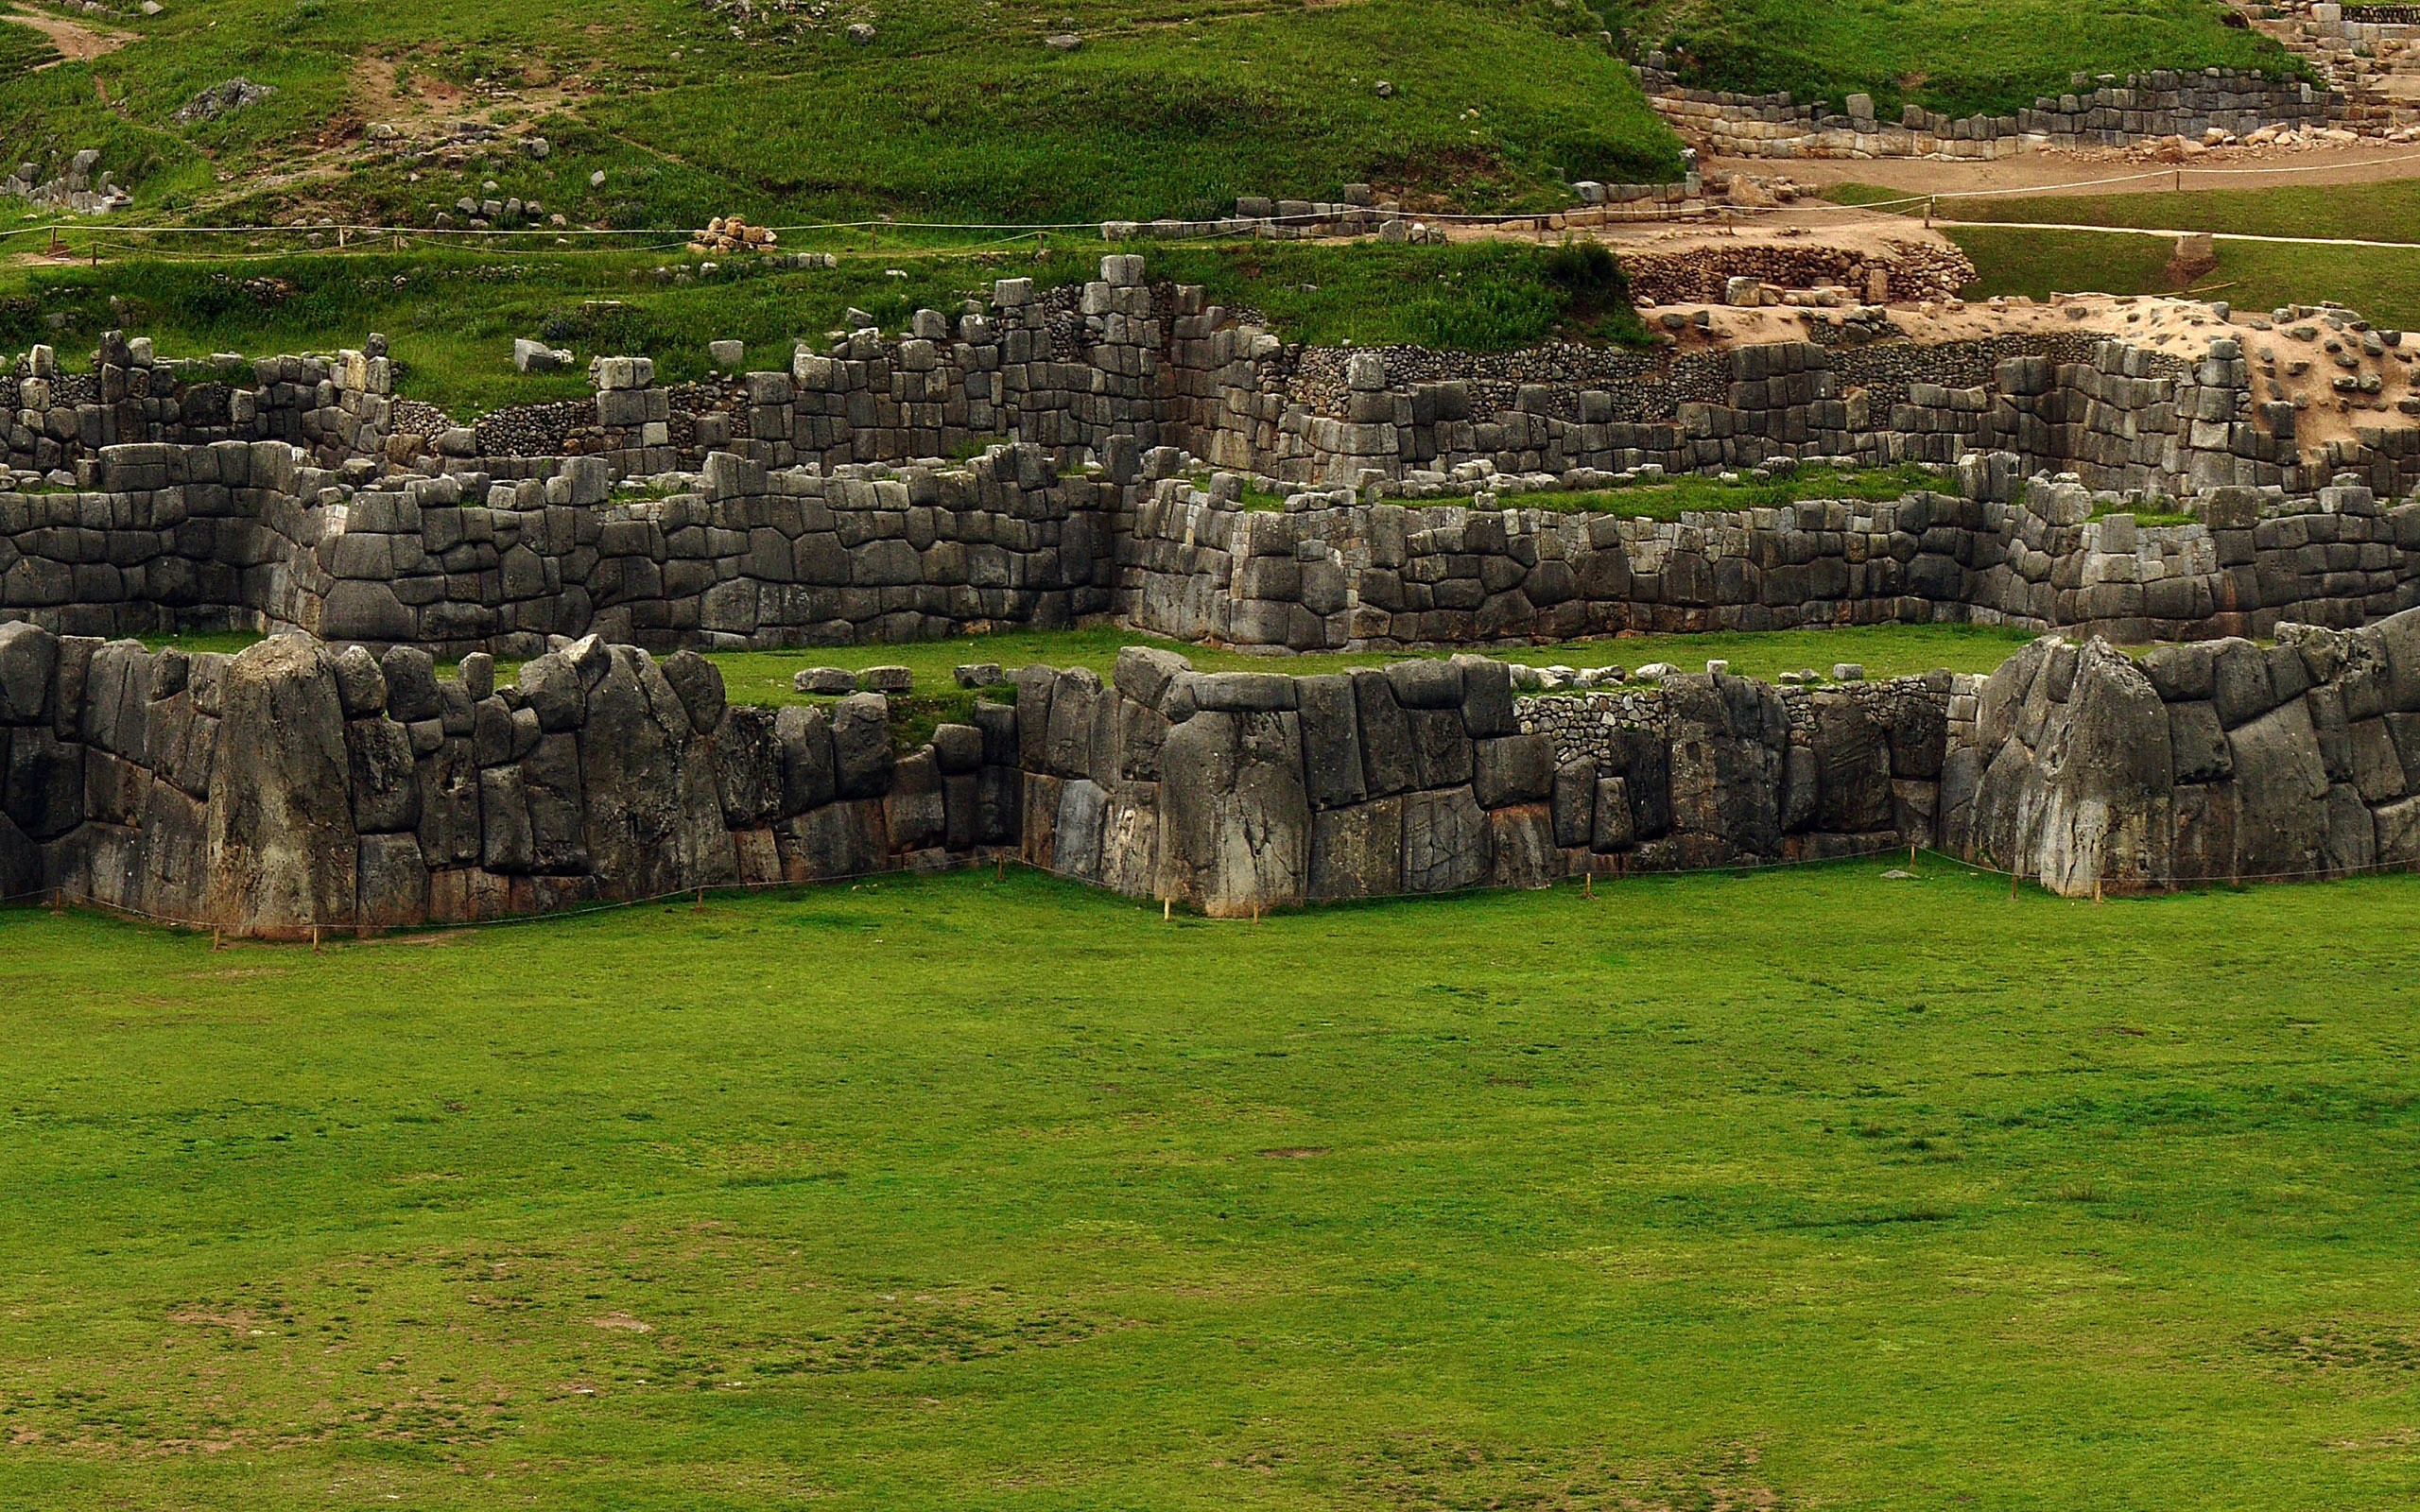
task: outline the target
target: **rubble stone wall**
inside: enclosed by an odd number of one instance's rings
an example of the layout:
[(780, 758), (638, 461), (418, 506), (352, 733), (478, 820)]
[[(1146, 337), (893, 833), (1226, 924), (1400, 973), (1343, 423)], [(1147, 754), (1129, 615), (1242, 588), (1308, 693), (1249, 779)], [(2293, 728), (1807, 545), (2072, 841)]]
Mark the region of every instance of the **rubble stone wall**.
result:
[(1801, 104), (1789, 94), (1752, 94), (1688, 88), (1651, 60), (1638, 72), (1651, 106), (1685, 138), (1721, 156), (1778, 159), (1916, 157), (1987, 159), (2012, 157), (2032, 146), (2121, 146), (2169, 136), (2200, 141), (2210, 129), (2241, 137), (2269, 127), (2295, 129), (2323, 129), (2346, 116), (2345, 95), (2308, 82), (2216, 68), (2197, 72), (2161, 71), (2118, 77), (2076, 75), (2070, 91), (2011, 115), (1951, 118), (1910, 104), (1897, 120), (1877, 120), (1870, 95), (1851, 94), (1837, 112), (1819, 101)]
[(2420, 502), (2385, 507), (2365, 486), (2325, 488), (2304, 511), (2265, 513), (2262, 495), (2235, 486), (2196, 497), (2201, 523), (2142, 527), (2131, 513), (2094, 514), (2106, 500), (2077, 483), (2026, 477), (2016, 457), (1994, 453), (1962, 459), (1956, 492), (1919, 492), (1881, 504), (1815, 502), (1662, 522), (1528, 505), (1510, 492), (1456, 503), (1352, 503), (1282, 513), (1252, 510), (1181, 479), (1160, 480), (1135, 509), (1121, 580), (1120, 610), (1133, 625), (1179, 639), (1294, 649), (1547, 641), (1630, 631), (1756, 630), (1874, 623), (1973, 622), (2100, 631), (2127, 643), (2268, 634), (2283, 620), (2351, 627), (2420, 604)]

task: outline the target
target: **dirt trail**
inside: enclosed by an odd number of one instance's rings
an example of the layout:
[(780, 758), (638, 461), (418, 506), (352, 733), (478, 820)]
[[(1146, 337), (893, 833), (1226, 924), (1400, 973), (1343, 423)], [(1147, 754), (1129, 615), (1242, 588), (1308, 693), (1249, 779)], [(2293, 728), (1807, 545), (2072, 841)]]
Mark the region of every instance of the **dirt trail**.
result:
[(2292, 185), (2358, 183), (2420, 177), (2420, 146), (2363, 142), (2304, 146), (2212, 149), (2187, 163), (2167, 163), (2118, 155), (2099, 157), (2047, 150), (1989, 162), (1916, 159), (1713, 159), (1705, 165), (1708, 173), (1740, 172), (1758, 177), (1785, 176), (1795, 182), (1824, 188), (1855, 181), (1916, 195), (2004, 190), (2051, 195), (2159, 192), (2181, 182), (2186, 189), (2246, 189)]
[(47, 37), (61, 55), (58, 60), (38, 65), (36, 70), (56, 66), (60, 62), (89, 60), (114, 51), (138, 39), (134, 33), (92, 26), (82, 23), (46, 14), (0, 10), (0, 19), (30, 27)]

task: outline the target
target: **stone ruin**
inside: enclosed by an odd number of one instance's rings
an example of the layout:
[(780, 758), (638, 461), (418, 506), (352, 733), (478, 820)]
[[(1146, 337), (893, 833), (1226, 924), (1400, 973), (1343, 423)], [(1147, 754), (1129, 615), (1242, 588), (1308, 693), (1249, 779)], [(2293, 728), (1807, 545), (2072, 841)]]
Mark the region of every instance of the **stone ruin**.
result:
[[(1817, 339), (1681, 355), (1559, 349), (1497, 356), (1289, 348), (1117, 256), (1096, 284), (1048, 296), (1013, 282), (955, 319), (922, 311), (905, 339), (847, 331), (781, 370), (665, 387), (644, 358), (598, 361), (595, 402), (458, 423), (395, 397), (383, 342), (331, 356), (172, 362), (113, 335), (86, 374), (37, 348), (5, 381), (15, 483), (0, 507), (0, 885), (238, 930), (382, 927), (1002, 855), (1218, 914), (1352, 896), (1539, 884), (1580, 871), (1759, 863), (1934, 844), (2072, 890), (2346, 870), (2407, 861), (2420, 683), (2398, 671), (2420, 593), (2419, 432), (2379, 427), (2307, 453), (2230, 337), (2196, 364), (2091, 337), (1833, 346)], [(2063, 630), (1992, 676), (1778, 689), (1713, 672), (1569, 696), (1520, 696), (1504, 663), (1468, 656), (1349, 675), (1203, 674), (1159, 653), (1130, 652), (1112, 679), (1030, 668), (924, 745), (894, 750), (881, 695), (779, 713), (731, 704), (698, 649), (886, 641), (1099, 622), (1263, 650), (1479, 645), (1641, 631), (1966, 620)], [(1779, 478), (1803, 466), (1915, 461), (1944, 468), (1942, 484), (1879, 503), (1820, 500), (1656, 523), (1559, 501), (1705, 468)], [(277, 633), (237, 658), (147, 651), (128, 636), (216, 627)], [(2091, 638), (2180, 641), (2135, 669)], [(516, 685), (498, 687), (488, 656), (527, 660)], [(2139, 507), (2187, 510), (2191, 524), (2142, 525)]]

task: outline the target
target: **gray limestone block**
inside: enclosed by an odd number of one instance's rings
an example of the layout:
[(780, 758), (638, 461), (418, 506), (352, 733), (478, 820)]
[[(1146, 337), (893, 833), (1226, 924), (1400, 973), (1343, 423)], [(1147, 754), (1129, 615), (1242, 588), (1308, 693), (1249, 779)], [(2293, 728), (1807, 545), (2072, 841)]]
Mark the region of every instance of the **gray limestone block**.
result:
[[(517, 682), (527, 706), (536, 714), (542, 730), (551, 733), (579, 730), (587, 717), (587, 679), (566, 655), (551, 651), (523, 664)], [(433, 679), (430, 703), (435, 702)]]
[(971, 774), (979, 768), (983, 761), (984, 743), (983, 732), (975, 724), (946, 723), (936, 726), (932, 741), (936, 762), (944, 775)]
[(2373, 717), (2351, 722), (2348, 730), (2351, 780), (2365, 802), (2377, 805), (2403, 797), (2410, 788), (2400, 756), (2384, 717)]
[(374, 927), (414, 927), (429, 921), (430, 873), (415, 837), (409, 833), (362, 835), (357, 845), (355, 920), (360, 924)]
[(576, 874), (590, 870), (586, 825), (586, 800), (578, 737), (566, 732), (542, 736), (519, 765), (535, 849), (535, 868), (543, 873)]
[(46, 720), (59, 660), (59, 639), (51, 632), (23, 621), (0, 624), (0, 725), (29, 725)]
[(2340, 782), (2330, 788), (2326, 801), (2327, 828), (2326, 850), (2327, 869), (2341, 874), (2359, 874), (2372, 869), (2377, 863), (2376, 830), (2371, 812), (2352, 786)]
[(0, 902), (18, 902), (34, 897), (42, 890), (43, 873), (41, 850), (6, 813), (0, 811)]
[(736, 847), (724, 825), (706, 743), (693, 741), (685, 713), (650, 661), (633, 647), (614, 647), (609, 669), (587, 693), (587, 718), (578, 740), (589, 863), (605, 896), (650, 898), (734, 881), (737, 875)]
[(801, 881), (844, 878), (880, 870), (888, 865), (890, 851), (883, 803), (877, 799), (830, 802), (775, 826), (785, 876)]
[(1061, 875), (1087, 882), (1098, 882), (1102, 877), (1104, 834), (1110, 809), (1107, 791), (1089, 778), (1076, 777), (1061, 783), (1053, 824), (1052, 856), (1053, 869)]
[(207, 846), (206, 916), (255, 933), (289, 934), (320, 925), (353, 921), (359, 857), (350, 793), (345, 727), (331, 656), (321, 644), (295, 638), (275, 638), (249, 647), (231, 662), (223, 683), (222, 749), (214, 765)]
[(1467, 786), (1410, 794), (1402, 799), (1402, 890), (1410, 893), (1448, 892), (1477, 886), (1488, 877), (1491, 868), (1490, 837), (1487, 816)]
[(479, 775), (479, 805), (482, 838), (480, 864), (488, 871), (506, 874), (528, 872), (536, 866), (536, 845), (521, 768), (515, 765), (483, 769)]
[(842, 799), (879, 798), (889, 785), (892, 762), (887, 700), (880, 694), (859, 693), (839, 700), (832, 707), (832, 735), (837, 790)]
[(1050, 698), (1046, 732), (1045, 767), (1053, 774), (1065, 778), (1088, 776), (1094, 771), (1094, 742), (1099, 707), (1106, 694), (1097, 674), (1085, 667), (1059, 673)]
[(1545, 802), (1552, 797), (1556, 781), (1554, 741), (1549, 735), (1541, 733), (1499, 735), (1474, 741), (1474, 796), (1483, 808), (1493, 810), (1513, 805)]
[(1298, 716), (1290, 712), (1202, 711), (1171, 729), (1162, 753), (1160, 862), (1162, 895), (1185, 901), (1217, 917), (1233, 917), (1302, 901), (1306, 884), (1311, 814), (1304, 788)]
[(387, 689), (377, 658), (365, 646), (355, 644), (347, 647), (336, 657), (336, 673), (340, 701), (348, 719), (357, 719), (381, 714), (387, 711)]
[(2221, 725), (2231, 730), (2265, 713), (2280, 701), (2274, 693), (2269, 662), (2259, 648), (2250, 642), (2233, 639), (2218, 643), (2212, 649), (2212, 698)]
[(1382, 671), (1399, 704), (1406, 710), (1459, 709), (1462, 702), (1462, 668), (1450, 660), (1435, 658), (1415, 658), (1388, 664)]
[(987, 765), (1015, 766), (1018, 763), (1018, 723), (1016, 706), (978, 697), (974, 705), (974, 723), (982, 735), (982, 763)]
[(1055, 670), (1038, 663), (1019, 669), (1012, 677), (1017, 689), (1015, 721), (1019, 743), (1017, 765), (1029, 772), (1042, 772), (1049, 769), (1050, 709), (1058, 679)]
[(792, 688), (799, 693), (833, 696), (843, 696), (857, 690), (856, 675), (848, 669), (837, 667), (811, 667), (799, 670), (792, 676)]
[(735, 831), (763, 827), (784, 816), (785, 784), (783, 752), (776, 711), (760, 707), (726, 706), (711, 738), (717, 787), (726, 826)]
[(1858, 833), (1888, 828), (1892, 815), (1890, 781), (1892, 765), (1886, 733), (1858, 699), (1837, 690), (1823, 690), (1809, 699), (1814, 723), (1808, 747), (1814, 759), (1820, 790), (1812, 817), (1815, 828), (1833, 833)]
[(439, 868), (476, 863), (482, 849), (477, 765), (472, 740), (446, 740), (441, 732), (429, 752), (416, 751), (416, 778), (420, 790), (420, 818), (418, 833), (424, 858)]
[(1364, 668), (1351, 673), (1367, 793), (1374, 797), (1401, 793), (1416, 784), (1417, 767), (1409, 723), (1393, 692), (1392, 679), (1380, 670)]
[(1554, 847), (1552, 817), (1548, 804), (1530, 801), (1487, 812), (1488, 885), (1512, 889), (1537, 889), (1552, 885), (1560, 871), (1560, 854)]
[(1155, 708), (1121, 696), (1112, 701), (1117, 727), (1115, 737), (1119, 767), (1114, 776), (1124, 781), (1156, 782), (1160, 775), (1161, 755), (1170, 725), (1168, 719)]
[(2388, 866), (2420, 866), (2420, 796), (2382, 805), (2375, 813), (2374, 853), (2378, 864)]
[(1156, 710), (1170, 684), (1182, 674), (1192, 670), (1188, 660), (1178, 654), (1155, 648), (1131, 645), (1120, 648), (1113, 671), (1112, 683), (1124, 697)]
[(1424, 788), (1438, 788), (1468, 784), (1473, 772), (1473, 743), (1468, 736), (1458, 705), (1442, 708), (1409, 708), (1402, 712), (1410, 735), (1411, 768), (1415, 785)]
[(892, 850), (903, 851), (924, 850), (942, 845), (946, 835), (946, 804), (942, 770), (930, 746), (899, 757), (893, 765), (888, 791), (884, 794), (885, 816)]
[(1635, 833), (1634, 807), (1628, 781), (1620, 777), (1599, 777), (1595, 781), (1589, 833), (1586, 843), (1597, 852), (1611, 852), (1626, 850), (1634, 843)]
[(2324, 866), (2329, 828), (2326, 801), (2330, 784), (2320, 753), (2317, 734), (2306, 703), (2298, 698), (2228, 732), (2238, 806), (2236, 875), (2247, 879), (2306, 874)]
[(416, 646), (390, 646), (380, 659), (379, 667), (385, 685), (387, 698), (385, 712), (395, 720), (406, 724), (439, 716), (441, 708), (432, 655)]
[(405, 726), (381, 716), (352, 720), (344, 727), (354, 828), (361, 833), (392, 833), (417, 829), (420, 793), (414, 756)]
[(1599, 777), (1596, 760), (1582, 756), (1559, 765), (1554, 772), (1551, 799), (1556, 846), (1564, 848), (1584, 848), (1590, 843), (1594, 789)]
[(1402, 889), (1403, 798), (1396, 796), (1313, 813), (1306, 896), (1313, 901), (1335, 901), (1394, 895)]
[(692, 729), (699, 731), (713, 731), (721, 724), (727, 701), (722, 675), (715, 664), (694, 650), (683, 649), (663, 660), (658, 668), (685, 710)]
[(904, 665), (891, 664), (866, 668), (858, 674), (856, 685), (859, 690), (888, 695), (906, 696), (913, 692), (913, 674), (911, 669)]
[(1301, 721), (1306, 795), (1314, 810), (1333, 809), (1361, 803), (1366, 788), (1356, 700), (1352, 680), (1345, 675), (1321, 675), (1296, 679), (1296, 699)]
[(1260, 713), (1291, 710), (1296, 707), (1295, 679), (1280, 673), (1222, 672), (1219, 673), (1183, 673), (1177, 680), (1196, 709), (1237, 713)]
[(1461, 706), (1466, 731), (1475, 738), (1511, 735), (1518, 729), (1513, 711), (1513, 692), (1510, 665), (1495, 660), (1471, 656), (1456, 656), (1452, 661), (1461, 668), (1462, 683)]
[(786, 816), (802, 815), (831, 802), (838, 794), (833, 738), (833, 711), (824, 707), (790, 707), (778, 710), (775, 719), (775, 736), (779, 748), (781, 767), (781, 812)]
[(2211, 702), (2198, 701), (2175, 702), (2168, 706), (2172, 769), (2175, 782), (2181, 784), (2221, 781), (2233, 774), (2230, 746)]

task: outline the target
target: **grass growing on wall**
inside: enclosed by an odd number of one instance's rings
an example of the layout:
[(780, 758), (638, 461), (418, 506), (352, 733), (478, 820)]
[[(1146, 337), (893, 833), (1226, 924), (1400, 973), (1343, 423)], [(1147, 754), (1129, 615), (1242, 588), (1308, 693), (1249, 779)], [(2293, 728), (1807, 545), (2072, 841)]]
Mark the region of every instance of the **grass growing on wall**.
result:
[[(0, 351), (49, 341), (79, 368), (108, 328), (152, 335), (163, 356), (197, 356), (226, 350), (254, 354), (357, 346), (372, 330), (386, 333), (404, 369), (399, 391), (470, 415), (494, 407), (587, 395), (585, 359), (596, 354), (650, 354), (665, 382), (697, 377), (708, 369), (707, 342), (728, 336), (748, 342), (750, 366), (786, 370), (798, 339), (821, 350), (856, 307), (896, 335), (919, 306), (952, 312), (1002, 278), (1033, 277), (1045, 288), (1097, 278), (1104, 243), (1062, 242), (1038, 259), (1030, 248), (977, 252), (878, 245), (853, 249), (835, 269), (777, 270), (730, 259), (716, 276), (668, 284), (654, 270), (695, 264), (661, 254), (305, 253), (199, 264), (160, 257), (0, 271)], [(1284, 338), (1322, 344), (1412, 344), (1476, 352), (1502, 351), (1563, 337), (1637, 345), (1647, 340), (1619, 275), (1559, 247), (1496, 242), (1437, 247), (1245, 245), (1223, 248), (1142, 248), (1150, 278), (1203, 284), (1214, 301), (1258, 311)], [(542, 337), (577, 354), (573, 369), (549, 374), (515, 373), (510, 352), (514, 336)]]
[(232, 948), (78, 915), (0, 911), (7, 1140), (0, 1140), (0, 1500), (13, 1504), (651, 1508), (1714, 1505), (2342, 1507), (2408, 1502), (2414, 1063), (2420, 1030), (2404, 943), (2420, 924), (2420, 886), (2406, 877), (2091, 905), (1926, 863), (1905, 883), (1876, 863), (1337, 909), (1215, 926), (1025, 874), (965, 873), (324, 948)]
[(1820, 466), (1801, 468), (1780, 478), (1681, 475), (1663, 482), (1639, 482), (1594, 490), (1522, 494), (1502, 501), (1510, 507), (1532, 507), (1673, 522), (1687, 513), (1772, 507), (1807, 500), (1878, 502), (1895, 500), (1916, 490), (1942, 491), (1953, 484), (1943, 471), (1916, 463), (1852, 471)]

